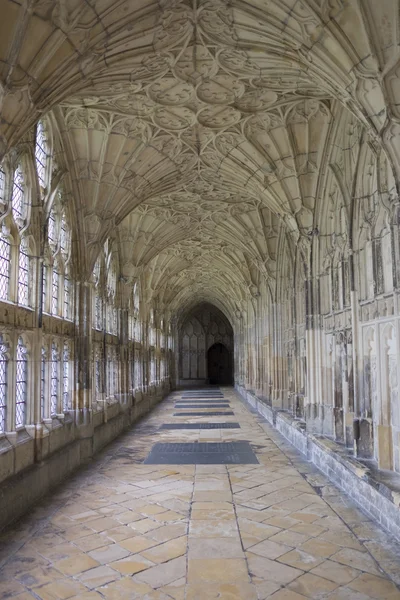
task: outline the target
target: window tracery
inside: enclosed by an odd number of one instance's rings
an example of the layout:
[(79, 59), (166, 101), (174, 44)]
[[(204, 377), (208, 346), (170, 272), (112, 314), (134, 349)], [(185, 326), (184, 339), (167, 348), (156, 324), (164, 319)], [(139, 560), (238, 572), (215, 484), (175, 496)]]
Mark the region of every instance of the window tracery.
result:
[(115, 346), (108, 346), (107, 351), (107, 397), (112, 398), (117, 393), (118, 389), (118, 369), (117, 352)]
[(5, 185), (6, 177), (5, 172), (2, 166), (0, 164), (0, 203), (3, 204), (5, 203)]
[(70, 400), (70, 346), (68, 342), (65, 342), (63, 352), (63, 409), (65, 413), (67, 411), (71, 409)]
[(50, 154), (50, 150), (44, 122), (40, 120), (37, 124), (36, 129), (35, 152), (36, 169), (39, 182), (41, 188), (47, 188), (47, 183), (48, 161)]
[(103, 391), (103, 349), (101, 344), (96, 343), (94, 346), (93, 356), (94, 354), (94, 380), (95, 396), (97, 401), (99, 400), (99, 396)]
[(3, 231), (4, 227), (3, 226), (0, 236), (0, 300), (8, 300), (9, 298), (10, 277), (11, 257), (11, 247), (9, 242)]
[[(55, 202), (50, 211), (48, 219), (47, 234), (47, 240), (45, 254), (45, 261), (43, 271), (43, 310), (55, 316), (62, 317), (69, 320), (72, 314), (72, 288), (69, 263), (70, 257), (70, 242), (71, 236), (65, 210), (63, 206), (63, 195), (61, 191), (57, 194)], [(49, 292), (49, 300), (46, 299)]]
[(102, 330), (102, 298), (100, 290), (101, 274), (101, 268), (102, 258), (100, 255), (95, 263), (93, 275), (94, 284), (93, 317), (93, 327), (98, 330)]
[(57, 345), (53, 342), (51, 352), (51, 363), (50, 386), (50, 412), (51, 416), (58, 414), (59, 388), (59, 351)]
[(16, 369), (15, 392), (15, 406), (16, 410), (15, 415), (15, 426), (19, 428), (24, 426), (26, 422), (27, 389), (28, 381), (28, 353), (27, 348), (22, 337), (19, 337), (16, 352)]
[(117, 271), (115, 258), (111, 255), (108, 260), (107, 283), (107, 291), (106, 314), (106, 332), (114, 335), (118, 335), (118, 314), (116, 306), (117, 276)]
[(58, 262), (56, 258), (53, 263), (52, 272), (52, 283), (51, 306), (51, 314), (55, 315), (59, 315), (59, 284), (60, 276)]
[(25, 216), (25, 190), (24, 173), (21, 164), (19, 163), (16, 168), (14, 172), (12, 192), (11, 203), (12, 213), (14, 218), (17, 223), (22, 220)]
[(5, 342), (2, 335), (0, 335), (0, 435), (6, 431), (7, 423), (7, 406), (8, 384), (8, 371), (9, 361), (8, 350), (8, 346)]
[(41, 381), (40, 404), (40, 411), (41, 419), (45, 418), (46, 400), (46, 373), (47, 353), (46, 348), (42, 346), (41, 353), (41, 369), (40, 373)]
[(27, 306), (30, 304), (29, 293), (29, 269), (30, 265), (29, 248), (26, 239), (22, 238), (19, 249), (18, 288), (18, 304), (25, 306)]
[(141, 340), (141, 324), (139, 316), (140, 314), (140, 304), (139, 289), (138, 282), (135, 282), (133, 289), (133, 338), (136, 342)]

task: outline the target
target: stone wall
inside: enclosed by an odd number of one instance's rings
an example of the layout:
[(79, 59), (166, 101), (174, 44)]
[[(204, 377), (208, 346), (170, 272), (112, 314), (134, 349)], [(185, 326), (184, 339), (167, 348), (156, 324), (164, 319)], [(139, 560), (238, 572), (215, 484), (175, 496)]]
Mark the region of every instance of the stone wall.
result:
[(382, 478), (379, 472), (375, 471), (369, 466), (352, 457), (350, 453), (341, 445), (327, 438), (306, 432), (302, 422), (285, 412), (279, 411), (266, 406), (260, 399), (237, 385), (237, 390), (250, 405), (272, 425), (296, 448), (336, 485), (346, 493), (366, 514), (377, 522), (392, 535), (400, 540), (400, 476)]
[(184, 315), (178, 328), (179, 342), (179, 386), (192, 385), (206, 383), (209, 377), (207, 363), (207, 354), (212, 345), (218, 343), (223, 344), (232, 355), (233, 353), (233, 333), (231, 325), (223, 313), (214, 306), (207, 304), (200, 304)]
[(41, 439), (33, 440), (29, 443), (25, 440), (21, 440), (14, 446), (7, 449), (3, 447), (0, 457), (3, 469), (0, 484), (0, 530), (20, 517), (43, 496), (62, 482), (74, 471), (88, 462), (92, 457), (156, 405), (169, 391), (168, 386), (155, 388), (148, 394), (139, 393), (126, 397), (123, 402), (119, 401), (108, 407), (104, 411), (90, 412), (84, 415), (80, 413), (70, 413), (64, 424), (52, 430), (48, 436), (48, 450), (45, 456), (36, 451), (36, 446), (41, 444)]

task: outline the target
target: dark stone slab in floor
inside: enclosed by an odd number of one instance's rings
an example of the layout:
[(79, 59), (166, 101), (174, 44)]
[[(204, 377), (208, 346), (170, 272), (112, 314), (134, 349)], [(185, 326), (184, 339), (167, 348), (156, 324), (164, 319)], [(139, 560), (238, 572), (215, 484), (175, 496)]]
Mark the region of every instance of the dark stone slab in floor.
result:
[(192, 401), (199, 400), (203, 401), (212, 400), (221, 400), (228, 401), (228, 399), (223, 397), (224, 396), (216, 396), (214, 397), (187, 397), (177, 398), (176, 400)]
[(176, 399), (173, 401), (180, 403), (211, 403), (209, 402), (216, 403), (227, 403), (231, 402), (227, 399), (223, 398), (212, 398), (208, 399), (200, 398), (196, 399), (196, 398), (191, 399), (187, 399), (183, 398), (185, 399)]
[(180, 392), (182, 396), (183, 395), (214, 395), (212, 394), (222, 395), (225, 393), (219, 390), (211, 390), (209, 391), (199, 391), (195, 392), (185, 391)]
[(187, 417), (194, 416), (229, 416), (234, 415), (234, 411), (224, 411), (224, 412), (213, 411), (211, 412), (183, 412), (173, 413), (173, 416), (189, 416)]
[(210, 443), (203, 443), (199, 442), (191, 443), (158, 443), (154, 445), (151, 451), (145, 460), (143, 464), (259, 464), (257, 459), (248, 441), (238, 441), (236, 442)]
[(207, 399), (212, 398), (224, 398), (224, 396), (222, 395), (207, 395), (189, 396), (183, 395), (182, 398), (194, 399), (201, 398)]
[(163, 424), (160, 429), (182, 430), (180, 429), (194, 429), (192, 430), (203, 429), (207, 430), (210, 429), (235, 429), (240, 428), (240, 424), (236, 422), (228, 423), (230, 422), (225, 422), (221, 423), (189, 423), (167, 424)]
[(174, 408), (178, 409), (207, 408), (230, 408), (230, 407), (229, 403), (220, 403), (218, 404), (205, 404), (207, 405), (199, 404), (176, 404)]
[(191, 392), (185, 391), (187, 392), (181, 392), (181, 395), (211, 395), (216, 394), (221, 395), (225, 394), (222, 391), (218, 390), (214, 390), (205, 392), (207, 391), (200, 392), (202, 391), (195, 392)]
[(192, 389), (188, 388), (185, 390), (180, 390), (178, 391), (182, 394), (210, 394), (213, 392), (218, 392), (218, 394), (223, 394), (223, 391), (218, 387), (212, 387), (208, 388), (202, 388)]

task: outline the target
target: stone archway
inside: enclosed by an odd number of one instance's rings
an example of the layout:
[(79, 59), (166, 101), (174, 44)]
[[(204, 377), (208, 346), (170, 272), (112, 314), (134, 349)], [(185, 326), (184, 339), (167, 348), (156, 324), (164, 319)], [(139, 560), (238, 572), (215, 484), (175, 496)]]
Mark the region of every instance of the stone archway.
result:
[(214, 343), (209, 349), (207, 353), (207, 370), (209, 383), (213, 385), (231, 385), (233, 381), (232, 362), (231, 354), (224, 344), (220, 343)]
[(177, 382), (179, 386), (187, 387), (192, 385), (199, 386), (207, 384), (209, 376), (208, 350), (217, 345), (223, 346), (229, 354), (230, 375), (226, 383), (232, 383), (233, 377), (231, 372), (233, 368), (233, 330), (226, 316), (216, 307), (204, 301), (192, 308), (184, 317), (179, 328), (179, 356), (178, 365), (179, 378)]

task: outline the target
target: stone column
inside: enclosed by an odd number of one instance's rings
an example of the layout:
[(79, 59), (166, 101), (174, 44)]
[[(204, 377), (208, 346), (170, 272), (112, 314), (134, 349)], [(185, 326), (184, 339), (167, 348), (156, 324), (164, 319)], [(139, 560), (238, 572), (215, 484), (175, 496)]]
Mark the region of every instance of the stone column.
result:
[(333, 432), (333, 422), (331, 408), (324, 402), (323, 375), (323, 371), (324, 367), (323, 362), (324, 351), (322, 323), (322, 318), (320, 314), (320, 283), (318, 277), (310, 278), (306, 281), (306, 340), (307, 382), (305, 412), (307, 431), (320, 434), (324, 432), (329, 433)]
[(93, 372), (92, 349), (92, 287), (90, 283), (86, 281), (82, 281), (77, 284), (77, 329), (75, 345), (76, 384), (73, 399), (73, 408), (75, 411), (77, 423), (82, 424), (88, 424), (91, 419), (92, 397), (92, 376)]
[(119, 350), (120, 372), (120, 397), (121, 401), (128, 401), (130, 397), (130, 393), (129, 384), (130, 380), (129, 375), (130, 366), (129, 347), (129, 312), (127, 308), (119, 308)]

